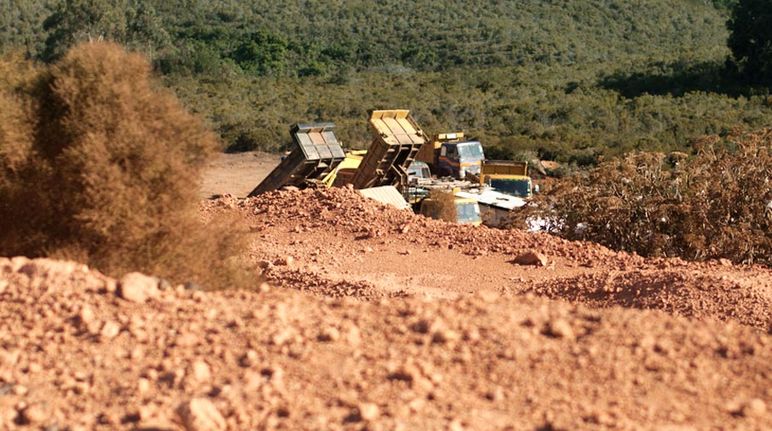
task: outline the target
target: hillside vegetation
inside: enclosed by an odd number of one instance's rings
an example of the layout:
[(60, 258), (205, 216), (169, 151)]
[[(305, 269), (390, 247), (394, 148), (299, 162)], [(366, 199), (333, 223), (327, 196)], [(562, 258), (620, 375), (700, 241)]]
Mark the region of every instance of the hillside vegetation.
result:
[(338, 124), (338, 136), (347, 144), (360, 148), (370, 142), (365, 120), (368, 108), (410, 107), (428, 133), (460, 128), (482, 140), (493, 156), (518, 157), (525, 152), (537, 152), (544, 158), (594, 165), (599, 157), (639, 149), (686, 149), (692, 138), (706, 134), (721, 134), (738, 125), (754, 128), (769, 124), (772, 117), (766, 90), (739, 87), (723, 69), (728, 54), (726, 23), (732, 1), (682, 0), (483, 1), (472, 4), (457, 0), (400, 2), (318, 1), (292, 3), (260, 1), (127, 0), (16, 1), (0, 7), (0, 50), (21, 50), (28, 56), (52, 62), (77, 40), (100, 38), (112, 39), (150, 55), (158, 72), (191, 110), (205, 114), (229, 149), (279, 149), (288, 143), (287, 126), (296, 121), (331, 120)]

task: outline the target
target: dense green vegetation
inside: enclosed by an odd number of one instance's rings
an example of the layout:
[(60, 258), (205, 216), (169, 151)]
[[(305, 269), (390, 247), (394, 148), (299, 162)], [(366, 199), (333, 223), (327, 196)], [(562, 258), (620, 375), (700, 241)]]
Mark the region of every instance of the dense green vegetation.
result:
[(731, 33), (729, 44), (743, 77), (749, 81), (768, 84), (772, 84), (772, 7), (767, 0), (739, 0), (733, 11), (729, 26)]
[(74, 41), (103, 38), (112, 39), (148, 54), (166, 82), (192, 110), (206, 115), (230, 149), (278, 149), (288, 142), (287, 127), (296, 121), (331, 120), (338, 124), (338, 136), (352, 146), (366, 146), (370, 138), (365, 121), (367, 109), (396, 107), (412, 109), (419, 122), (430, 133), (459, 128), (482, 139), (492, 155), (514, 156), (523, 151), (538, 151), (543, 157), (582, 164), (595, 163), (599, 155), (615, 154), (633, 149), (684, 149), (695, 136), (725, 132), (738, 125), (752, 128), (770, 124), (772, 117), (766, 89), (741, 85), (725, 64), (729, 55), (727, 23), (736, 0), (561, 0), (459, 1), (309, 1), (298, 3), (227, 0), (16, 0), (0, 6), (0, 50), (22, 50), (27, 56), (53, 61)]

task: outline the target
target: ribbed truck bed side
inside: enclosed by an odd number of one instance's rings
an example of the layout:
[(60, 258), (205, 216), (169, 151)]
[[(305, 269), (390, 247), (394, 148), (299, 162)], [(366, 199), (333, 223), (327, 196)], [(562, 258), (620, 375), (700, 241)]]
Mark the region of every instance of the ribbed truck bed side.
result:
[(352, 180), (353, 186), (358, 189), (389, 185), (401, 188), (407, 183), (407, 170), (426, 140), (424, 133), (409, 114), (409, 110), (381, 110), (371, 112), (369, 122), (375, 137), (369, 149)]
[(333, 170), (345, 157), (344, 152), (333, 131), (334, 123), (312, 123), (310, 124), (296, 124), (290, 130), (294, 145), (292, 151), (279, 164), (248, 196), (254, 196), (286, 186), (293, 186), (302, 187), (310, 180), (319, 180)]

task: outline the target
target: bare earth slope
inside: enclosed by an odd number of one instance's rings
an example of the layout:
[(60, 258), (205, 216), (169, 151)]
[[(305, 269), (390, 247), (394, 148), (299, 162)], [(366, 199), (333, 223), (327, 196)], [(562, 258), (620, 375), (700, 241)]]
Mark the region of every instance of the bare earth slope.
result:
[(770, 429), (772, 420), (768, 410), (772, 361), (768, 334), (734, 323), (692, 321), (658, 312), (616, 308), (599, 310), (532, 297), (501, 298), (494, 294), (480, 294), (449, 300), (406, 298), (370, 302), (316, 297), (289, 290), (266, 288), (253, 292), (203, 292), (172, 288), (152, 294), (146, 302), (130, 302), (116, 294), (116, 282), (75, 263), (20, 259), (0, 260), (2, 334), (0, 424), (3, 429), (227, 429), (659, 429)]
[[(376, 204), (347, 189), (274, 192), (244, 201), (228, 197), (202, 204), (202, 216), (208, 219), (229, 211), (241, 213), (252, 245), (247, 259), (263, 269), (253, 291), (188, 289), (140, 276), (119, 282), (76, 263), (18, 258), (0, 260), (0, 429), (138, 429), (142, 430), (351, 429), (387, 430), (714, 429), (772, 430), (772, 342), (770, 335), (771, 270), (764, 268), (688, 263), (675, 259), (645, 259), (586, 243), (570, 242), (546, 235), (449, 225)], [(543, 254), (548, 261), (545, 267), (515, 265), (512, 260), (529, 249)]]
[[(615, 252), (593, 243), (570, 242), (549, 235), (447, 224), (366, 200), (352, 189), (335, 189), (272, 193), (246, 200), (227, 200), (209, 202), (210, 210), (233, 207), (244, 212), (254, 236), (253, 259), (261, 261), (269, 281), (290, 287), (300, 284), (304, 290), (331, 296), (337, 282), (342, 296), (381, 297), (412, 295), (446, 298), (487, 290), (506, 295), (534, 294), (601, 307), (619, 306), (644, 309), (657, 309), (689, 317), (729, 320), (768, 331), (771, 323), (772, 271), (761, 267), (724, 266), (718, 263), (688, 263), (678, 259), (645, 259), (638, 256)], [(542, 253), (549, 261), (546, 267), (523, 266), (512, 263), (516, 256), (531, 250)], [(283, 262), (288, 255), (293, 265), (273, 265), (275, 261)]]

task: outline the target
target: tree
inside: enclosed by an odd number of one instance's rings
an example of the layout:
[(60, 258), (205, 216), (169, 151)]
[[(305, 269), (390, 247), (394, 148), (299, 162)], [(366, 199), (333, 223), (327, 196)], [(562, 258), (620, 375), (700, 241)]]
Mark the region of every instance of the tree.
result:
[(17, 0), (0, 2), (0, 52), (18, 50), (30, 58), (37, 55), (42, 46), (45, 36), (40, 27), (44, 19), (52, 13), (54, 0), (44, 0), (26, 1)]
[(235, 51), (231, 54), (231, 58), (244, 70), (259, 75), (280, 74), (286, 66), (286, 57), (288, 48), (287, 43), (283, 38), (263, 30), (260, 30), (252, 34), (237, 47)]
[(737, 5), (738, 0), (712, 0), (713, 5), (717, 8), (721, 10), (729, 10)]
[(170, 39), (154, 9), (144, 0), (64, 0), (52, 14), (43, 23), (44, 29), (49, 32), (42, 55), (44, 60), (51, 61), (58, 59), (72, 46), (80, 42), (99, 40), (109, 40), (150, 54), (170, 43)]
[(767, 0), (740, 0), (734, 8), (728, 26), (731, 33), (729, 40), (729, 46), (733, 53), (734, 59), (738, 67), (752, 83), (772, 84), (772, 4)]

